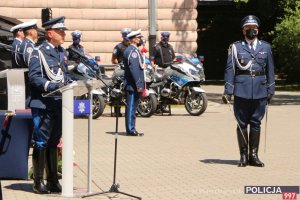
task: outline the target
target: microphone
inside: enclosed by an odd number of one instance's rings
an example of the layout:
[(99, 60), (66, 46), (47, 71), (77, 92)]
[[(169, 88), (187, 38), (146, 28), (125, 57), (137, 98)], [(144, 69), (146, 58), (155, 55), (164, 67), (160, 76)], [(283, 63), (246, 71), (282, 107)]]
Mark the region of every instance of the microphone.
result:
[(73, 47), (70, 47), (66, 49), (67, 51), (72, 52), (76, 54), (80, 57), (85, 59), (89, 59), (87, 57), (81, 54), (81, 52), (80, 52)]

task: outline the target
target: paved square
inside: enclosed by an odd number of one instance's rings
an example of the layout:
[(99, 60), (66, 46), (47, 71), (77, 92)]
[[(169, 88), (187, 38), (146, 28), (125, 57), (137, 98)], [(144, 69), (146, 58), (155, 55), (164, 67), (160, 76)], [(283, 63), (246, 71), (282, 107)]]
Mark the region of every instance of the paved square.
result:
[[(266, 153), (264, 153), (265, 133), (265, 120), (263, 120), (259, 157), (265, 164), (265, 168), (257, 168), (253, 167), (239, 168), (236, 165), (239, 159), (237, 140), (235, 131), (236, 123), (227, 105), (221, 103), (222, 86), (202, 86), (208, 92), (209, 102), (208, 107), (205, 113), (198, 117), (189, 116), (182, 105), (173, 107), (171, 116), (155, 115), (149, 118), (137, 118), (137, 129), (145, 133), (145, 137), (129, 137), (124, 135), (125, 127), (124, 117), (119, 118), (119, 126), (117, 167), (116, 182), (120, 184), (120, 191), (140, 196), (145, 200), (182, 200), (221, 199), (228, 200), (239, 199), (267, 200), (282, 199), (281, 195), (275, 194), (264, 194), (256, 195), (244, 194), (244, 186), (254, 185), (261, 186), (300, 186), (300, 147), (300, 128), (299, 124), (300, 114), (300, 93), (292, 92), (276, 92), (273, 102), (269, 107), (267, 134)], [(93, 121), (92, 146), (92, 192), (107, 191), (113, 183), (113, 169), (115, 118), (110, 117), (110, 110), (108, 106), (103, 116)], [(79, 199), (87, 190), (87, 124), (87, 119), (76, 119), (74, 127), (74, 199)], [(66, 199), (58, 195), (37, 195), (32, 192), (32, 180), (26, 181), (7, 181), (2, 181), (3, 200), (31, 199)], [(109, 193), (109, 194), (90, 197), (85, 199), (135, 199), (119, 194)], [(31, 155), (28, 163), (31, 165)]]

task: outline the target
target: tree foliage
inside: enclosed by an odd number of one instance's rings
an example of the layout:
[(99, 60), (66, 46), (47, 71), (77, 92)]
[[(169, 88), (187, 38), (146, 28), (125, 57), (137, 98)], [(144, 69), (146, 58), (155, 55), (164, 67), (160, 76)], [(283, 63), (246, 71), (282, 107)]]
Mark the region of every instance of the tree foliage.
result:
[(300, 0), (283, 0), (278, 3), (283, 9), (284, 15), (279, 19), (282, 21), (275, 25), (274, 31), (270, 32), (273, 38), (272, 44), (274, 53), (276, 57), (276, 65), (281, 73), (285, 74), (288, 82), (300, 82), (300, 12), (299, 8), (300, 4)]

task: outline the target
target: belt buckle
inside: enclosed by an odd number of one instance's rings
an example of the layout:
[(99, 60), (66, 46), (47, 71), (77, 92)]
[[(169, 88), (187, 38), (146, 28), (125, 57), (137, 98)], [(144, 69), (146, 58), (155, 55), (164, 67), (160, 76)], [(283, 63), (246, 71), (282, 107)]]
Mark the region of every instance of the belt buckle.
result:
[(250, 70), (250, 76), (255, 77), (255, 70)]

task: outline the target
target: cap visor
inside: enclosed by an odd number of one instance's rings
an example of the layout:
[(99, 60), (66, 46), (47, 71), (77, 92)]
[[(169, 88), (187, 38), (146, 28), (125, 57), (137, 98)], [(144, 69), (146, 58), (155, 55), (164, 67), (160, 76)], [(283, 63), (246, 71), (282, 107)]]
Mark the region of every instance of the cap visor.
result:
[(247, 23), (243, 25), (243, 27), (249, 25), (257, 25), (255, 26), (259, 27), (257, 23)]

